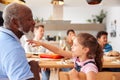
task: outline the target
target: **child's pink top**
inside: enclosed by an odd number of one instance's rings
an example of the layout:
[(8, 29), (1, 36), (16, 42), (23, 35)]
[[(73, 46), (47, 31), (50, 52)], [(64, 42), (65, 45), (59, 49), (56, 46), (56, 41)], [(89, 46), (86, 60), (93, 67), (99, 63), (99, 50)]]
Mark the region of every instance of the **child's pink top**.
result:
[[(81, 71), (82, 72), (87, 73), (91, 71), (95, 72), (96, 74), (98, 71), (98, 70), (97, 66), (93, 63), (89, 63), (85, 65), (84, 64), (89, 61), (94, 61), (95, 63), (95, 60), (93, 59), (89, 59), (85, 61), (81, 62), (75, 58), (73, 59), (74, 61), (74, 63), (76, 63), (80, 66), (82, 66)], [(83, 67), (83, 65), (84, 65), (84, 66)]]

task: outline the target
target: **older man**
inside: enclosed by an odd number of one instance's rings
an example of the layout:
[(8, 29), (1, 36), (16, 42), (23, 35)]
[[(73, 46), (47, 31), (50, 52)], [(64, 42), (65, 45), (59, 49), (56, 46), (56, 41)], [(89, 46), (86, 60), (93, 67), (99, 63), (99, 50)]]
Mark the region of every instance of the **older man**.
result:
[[(35, 23), (32, 17), (33, 17), (32, 14), (31, 9), (26, 6), (22, 4), (14, 3), (10, 3), (12, 4), (7, 5), (5, 9), (4, 10), (3, 15), (4, 23), (3, 27), (0, 27), (0, 80), (35, 80), (34, 75), (35, 77), (36, 73), (33, 75), (32, 71), (33, 72), (38, 70), (37, 69), (35, 70), (31, 69), (30, 71), (30, 67), (26, 58), (24, 49), (22, 47), (19, 40), (23, 34), (26, 34), (34, 27)], [(34, 62), (30, 62), (30, 65), (35, 66), (36, 66), (36, 62), (32, 61)], [(36, 78), (36, 80), (39, 80), (39, 78)]]

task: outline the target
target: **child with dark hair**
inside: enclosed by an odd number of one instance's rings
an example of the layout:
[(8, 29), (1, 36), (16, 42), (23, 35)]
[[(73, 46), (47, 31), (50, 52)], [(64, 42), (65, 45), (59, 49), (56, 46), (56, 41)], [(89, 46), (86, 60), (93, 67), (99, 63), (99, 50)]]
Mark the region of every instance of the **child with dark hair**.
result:
[(70, 76), (71, 80), (80, 80), (79, 72), (82, 72), (86, 74), (86, 80), (95, 80), (96, 78), (97, 72), (102, 70), (102, 62), (103, 52), (101, 47), (97, 41), (97, 40), (93, 35), (86, 33), (81, 33), (79, 34), (74, 38), (73, 43), (72, 50), (70, 51), (65, 51), (52, 45), (44, 43), (45, 42), (39, 42), (31, 40), (29, 40), (29, 43), (33, 45), (34, 46), (40, 46), (40, 45), (54, 52), (55, 53), (59, 54), (63, 56), (71, 58), (73, 57), (74, 62), (75, 66), (70, 72)]
[(70, 51), (71, 51), (71, 47), (73, 44), (73, 38), (76, 34), (74, 30), (72, 29), (68, 29), (66, 34), (67, 34), (65, 42), (66, 42), (66, 48)]
[[(66, 33), (67, 35), (65, 39), (65, 43), (62, 44), (65, 44), (64, 50), (69, 51), (71, 51), (71, 47), (73, 44), (73, 39), (76, 35), (75, 31), (72, 29), (68, 29)], [(61, 71), (70, 71), (72, 69), (70, 68), (61, 68)], [(67, 59), (66, 57), (65, 59)]]
[(105, 31), (100, 31), (96, 34), (98, 35), (96, 36), (99, 43), (103, 49), (104, 53), (107, 52), (112, 51), (113, 50), (111, 45), (109, 44), (108, 43), (108, 38), (107, 40), (108, 33)]
[(75, 67), (74, 69), (70, 71), (70, 78), (73, 80), (73, 79), (76, 80), (80, 80), (79, 72), (82, 72), (86, 74), (86, 80), (95, 80), (95, 77), (97, 72), (102, 70), (102, 60), (103, 52), (101, 47), (97, 41), (96, 38), (91, 35), (87, 33), (80, 33), (80, 35), (79, 33), (75, 39), (74, 38), (72, 49), (73, 57), (77, 57), (74, 59)]
[[(100, 31), (96, 34), (98, 35), (96, 36), (99, 44), (100, 44), (105, 54), (106, 54), (113, 50), (111, 45), (108, 43), (108, 38), (107, 40), (108, 33), (105, 31)], [(120, 72), (120, 68), (103, 68), (103, 71), (109, 71), (116, 72)]]

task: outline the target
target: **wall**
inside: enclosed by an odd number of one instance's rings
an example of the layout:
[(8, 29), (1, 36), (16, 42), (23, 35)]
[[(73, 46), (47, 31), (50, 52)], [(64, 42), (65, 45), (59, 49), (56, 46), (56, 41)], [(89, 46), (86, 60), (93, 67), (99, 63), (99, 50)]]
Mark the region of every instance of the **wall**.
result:
[(96, 35), (96, 34), (98, 31), (105, 30), (106, 27), (105, 24), (71, 24), (71, 21), (56, 20), (48, 20), (48, 22), (47, 20), (45, 24), (44, 22), (45, 30), (45, 36), (49, 35), (50, 36), (52, 37), (55, 36), (65, 37), (66, 35), (67, 30), (69, 29), (73, 29), (76, 31), (76, 35), (77, 34), (81, 32), (87, 32), (93, 34), (95, 37)]
[(87, 19), (91, 19), (93, 14), (94, 15), (95, 15), (100, 13), (100, 9), (101, 10), (105, 8), (101, 6), (89, 6), (91, 5), (88, 6), (84, 7), (86, 6), (76, 7), (64, 7), (64, 20), (71, 20), (72, 23), (88, 23), (87, 20)]
[[(102, 0), (101, 4), (97, 5), (88, 5), (86, 1), (87, 0), (64, 0), (65, 2), (65, 4), (63, 6), (63, 20), (71, 20), (71, 23), (87, 23), (87, 21), (86, 20), (91, 18), (92, 15), (97, 14), (99, 13), (101, 9), (105, 9), (106, 11), (106, 8), (114, 6), (119, 6), (120, 2), (120, 0), (109, 0), (109, 3), (108, 0)], [(44, 18), (44, 20), (54, 20), (54, 7), (51, 3), (50, 4), (51, 0), (26, 0), (28, 6), (32, 9), (34, 16), (34, 17), (37, 16), (40, 18)], [(57, 13), (59, 15), (62, 13), (59, 13), (61, 12)]]
[[(109, 34), (108, 39), (109, 37), (110, 44), (112, 44), (114, 50), (120, 51), (120, 42), (119, 44), (120, 36), (120, 14), (119, 16), (120, 12), (120, 7), (119, 6), (117, 7), (112, 7), (107, 10), (108, 11), (107, 22), (106, 27), (107, 25), (107, 30)], [(115, 30), (116, 34), (117, 35), (109, 35), (114, 32)]]
[[(86, 1), (87, 0), (64, 0), (65, 2), (64, 6), (63, 7), (63, 20), (71, 20), (72, 23), (86, 23), (86, 20), (92, 17), (90, 16), (93, 14), (98, 14), (101, 9), (105, 9), (106, 7), (119, 6), (120, 2), (120, 0), (109, 0), (109, 3), (108, 0), (102, 0), (101, 4), (97, 5), (88, 5)], [(45, 18), (43, 19), (48, 20), (52, 19), (54, 10), (53, 9), (54, 6), (51, 4), (51, 0), (34, 0), (36, 1), (32, 0), (24, 0), (26, 1), (26, 5), (28, 5), (32, 10), (34, 15), (33, 17)], [(4, 8), (2, 4), (0, 4), (0, 10), (4, 10), (2, 9)]]

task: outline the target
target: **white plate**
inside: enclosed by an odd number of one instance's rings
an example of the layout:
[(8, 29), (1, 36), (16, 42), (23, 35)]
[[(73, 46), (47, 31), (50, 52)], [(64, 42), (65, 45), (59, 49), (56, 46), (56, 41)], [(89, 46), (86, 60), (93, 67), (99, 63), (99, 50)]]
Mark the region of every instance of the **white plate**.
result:
[(57, 61), (62, 59), (57, 59), (45, 58), (40, 58), (40, 60), (50, 60), (48, 61), (53, 60)]
[(28, 62), (33, 60), (38, 61), (40, 61), (40, 58), (27, 58)]
[(120, 58), (120, 56), (117, 57), (107, 56), (104, 55), (103, 57), (104, 61), (115, 61)]
[(112, 61), (112, 63), (120, 64), (120, 60), (115, 60), (117, 61)]

